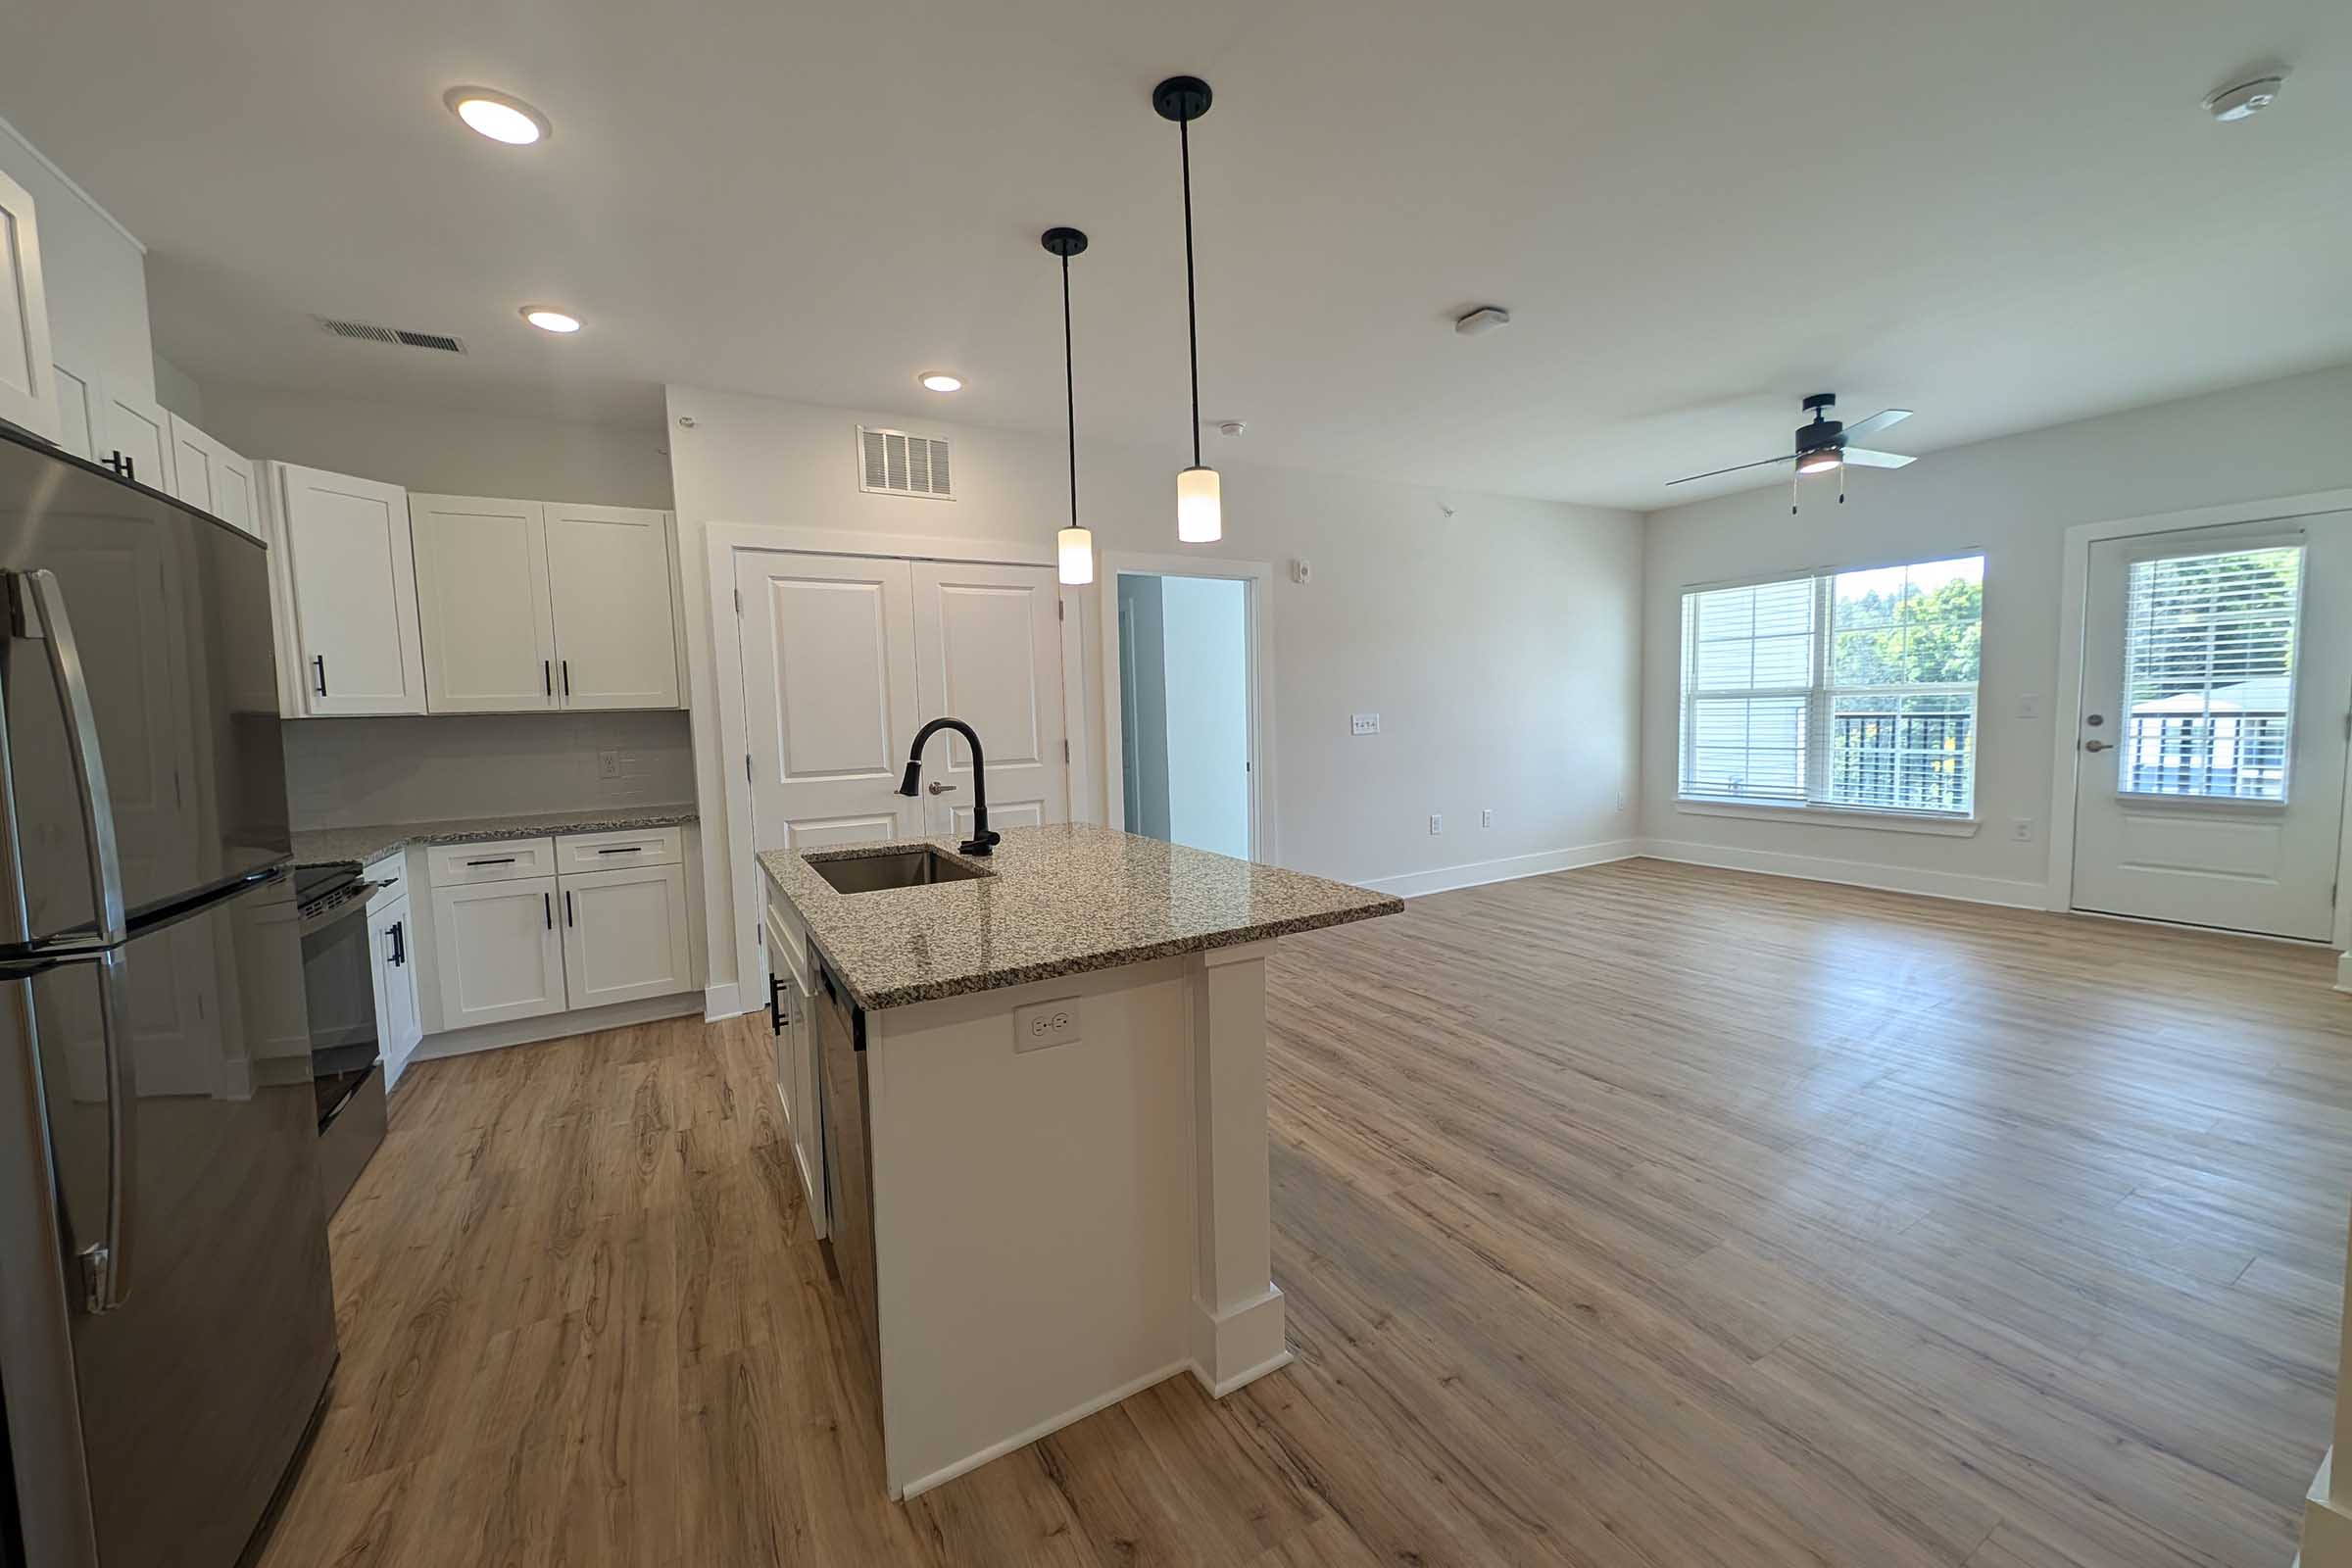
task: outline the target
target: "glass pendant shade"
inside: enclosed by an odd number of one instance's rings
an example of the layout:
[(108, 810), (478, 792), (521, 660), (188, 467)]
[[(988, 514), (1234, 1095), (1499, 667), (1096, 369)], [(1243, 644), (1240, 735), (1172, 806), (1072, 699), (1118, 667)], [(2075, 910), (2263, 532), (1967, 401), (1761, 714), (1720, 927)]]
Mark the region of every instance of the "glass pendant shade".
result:
[(1093, 544), (1091, 530), (1081, 526), (1071, 526), (1060, 529), (1056, 536), (1059, 584), (1080, 586), (1095, 581)]
[(1178, 538), (1182, 543), (1212, 543), (1221, 539), (1221, 483), (1217, 471), (1210, 467), (1196, 466), (1180, 471), (1177, 477), (1178, 515)]

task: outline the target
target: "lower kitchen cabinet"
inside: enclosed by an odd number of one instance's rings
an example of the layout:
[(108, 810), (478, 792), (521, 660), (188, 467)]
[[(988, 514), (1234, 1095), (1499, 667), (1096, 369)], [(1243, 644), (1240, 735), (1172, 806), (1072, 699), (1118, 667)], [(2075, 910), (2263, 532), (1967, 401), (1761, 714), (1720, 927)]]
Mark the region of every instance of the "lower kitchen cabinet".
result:
[(564, 1011), (567, 1006), (564, 958), (565, 935), (559, 927), (557, 882), (552, 876), (437, 887), (433, 890), (435, 950), (445, 1030)]
[(373, 969), (378, 1039), (387, 1089), (396, 1082), (422, 1036), (416, 970), (411, 948), (413, 925), (406, 897), (368, 914), (368, 941)]
[(671, 864), (625, 867), (564, 875), (559, 880), (565, 987), (570, 1006), (576, 1009), (692, 990), (684, 866)]

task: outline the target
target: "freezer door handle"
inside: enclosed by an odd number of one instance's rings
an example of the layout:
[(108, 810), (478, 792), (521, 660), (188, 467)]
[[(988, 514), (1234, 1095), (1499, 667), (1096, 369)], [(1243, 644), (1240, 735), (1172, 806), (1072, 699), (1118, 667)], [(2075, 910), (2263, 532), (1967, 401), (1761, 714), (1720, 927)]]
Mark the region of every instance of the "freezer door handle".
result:
[(122, 874), (115, 823), (100, 741), (82, 662), (55, 573), (43, 567), (16, 573), (15, 611), (20, 637), (43, 642), (58, 693), (80, 800), (97, 929), (91, 948), (114, 947), (126, 939)]
[(101, 1028), (104, 1075), (107, 1089), (107, 1193), (103, 1239), (74, 1246), (82, 1279), (84, 1310), (95, 1317), (119, 1307), (129, 1295), (134, 1229), (131, 1203), (135, 1175), (130, 1163), (136, 1145), (136, 1089), (131, 1043), (126, 951), (118, 949), (93, 956), (102, 990)]

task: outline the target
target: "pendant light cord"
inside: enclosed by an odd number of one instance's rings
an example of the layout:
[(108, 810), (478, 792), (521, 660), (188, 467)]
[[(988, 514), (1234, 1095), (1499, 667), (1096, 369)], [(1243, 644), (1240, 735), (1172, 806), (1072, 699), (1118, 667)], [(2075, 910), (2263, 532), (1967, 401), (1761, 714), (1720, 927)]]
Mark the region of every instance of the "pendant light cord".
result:
[(1065, 392), (1068, 412), (1070, 501), (1071, 528), (1080, 526), (1076, 489), (1074, 375), (1074, 354), (1071, 330), (1071, 309), (1068, 255), (1064, 254), (1061, 258), (1065, 335)]
[(1193, 426), (1193, 466), (1200, 467), (1200, 428), (1197, 313), (1194, 273), (1195, 270), (1192, 201), (1190, 187), (1189, 122), (1179, 120), (1182, 158), (1188, 306), (1188, 330), (1191, 364), (1191, 396)]

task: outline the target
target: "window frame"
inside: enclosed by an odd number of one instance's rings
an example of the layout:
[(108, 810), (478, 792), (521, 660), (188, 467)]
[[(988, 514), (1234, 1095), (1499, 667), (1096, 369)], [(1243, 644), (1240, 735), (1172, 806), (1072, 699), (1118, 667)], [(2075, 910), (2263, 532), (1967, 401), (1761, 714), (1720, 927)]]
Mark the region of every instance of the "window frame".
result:
[[(1691, 813), (1775, 818), (1798, 817), (1825, 825), (1878, 827), (1970, 835), (1980, 824), (1977, 792), (1983, 734), (1983, 627), (1989, 605), (1981, 605), (1979, 614), (1979, 672), (1976, 681), (1842, 687), (1834, 683), (1836, 584), (1838, 576), (1974, 559), (1982, 563), (1979, 577), (1981, 593), (1990, 552), (1974, 544), (1914, 559), (1864, 564), (1801, 567), (1687, 585), (1681, 591), (1676, 808)], [(1971, 721), (1964, 808), (1956, 810), (1861, 805), (1829, 800), (1832, 721), (1841, 696), (1967, 696)], [(1699, 688), (1693, 685), (1698, 640), (1691, 635), (1694, 597), (1707, 593), (1802, 582), (1810, 584), (1812, 644), (1808, 684), (1802, 687)], [(1690, 787), (1696, 751), (1696, 705), (1710, 699), (1803, 701), (1802, 798), (1693, 794)]]

